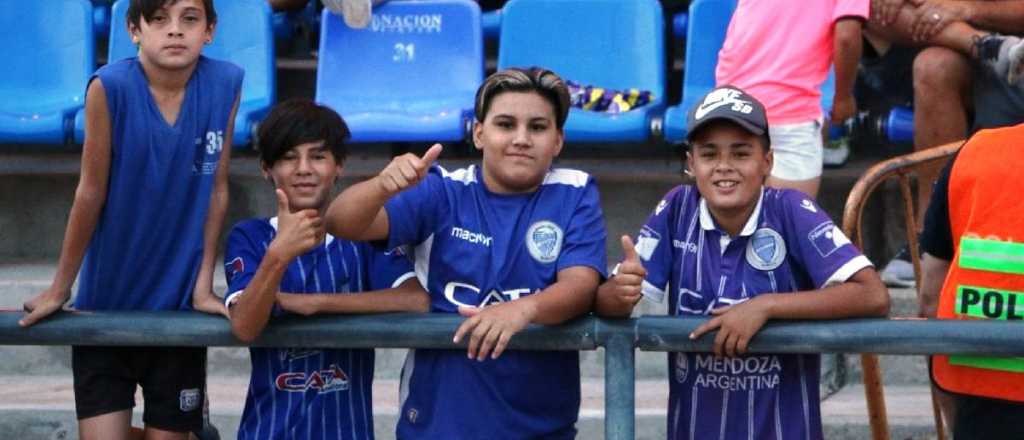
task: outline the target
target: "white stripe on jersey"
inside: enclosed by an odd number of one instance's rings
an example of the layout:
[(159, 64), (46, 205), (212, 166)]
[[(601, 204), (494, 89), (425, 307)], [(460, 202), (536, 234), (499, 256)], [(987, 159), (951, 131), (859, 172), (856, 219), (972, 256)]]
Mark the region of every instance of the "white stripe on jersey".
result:
[(783, 440), (782, 430), (781, 426), (780, 403), (780, 394), (777, 390), (775, 393), (775, 406), (774, 410), (775, 416), (775, 428), (776, 436), (777, 440)]
[[(270, 398), (271, 406), (271, 414), (270, 433), (276, 432), (276, 417), (277, 413), (276, 406), (276, 399)], [(268, 383), (272, 384), (272, 386), (275, 386), (275, 379), (273, 376), (273, 356), (266, 356), (268, 365), (266, 370), (269, 377)]]
[(302, 256), (296, 258), (296, 262), (297, 262), (299, 267), (300, 277), (302, 285), (302, 293), (305, 293), (307, 291), (306, 286), (306, 274), (304, 266), (302, 262)]
[(418, 280), (425, 289), (429, 289), (429, 272), (431, 252), (434, 235), (432, 234), (420, 244), (415, 247), (414, 254), (414, 269), (417, 276)]
[(399, 412), (398, 417), (400, 421), (404, 415), (404, 406), (409, 393), (409, 385), (414, 368), (416, 349), (409, 349), (402, 369), (400, 384), (400, 393)]
[(723, 392), (720, 429), (720, 435), (719, 440), (725, 440), (727, 418), (728, 412), (728, 406), (729, 398), (731, 393), (727, 388)]
[(406, 281), (412, 278), (416, 277), (415, 271), (411, 272), (408, 272), (396, 278), (394, 282), (392, 283), (391, 288), (396, 288)]
[(585, 186), (589, 178), (588, 174), (580, 170), (557, 168), (559, 169), (553, 169), (547, 173), (541, 185), (560, 184), (569, 185), (575, 187), (580, 188)]
[(364, 271), (361, 266), (362, 264), (362, 260), (359, 255), (359, 252), (356, 246), (353, 242), (348, 242), (353, 251), (355, 258), (354, 260), (356, 264), (356, 271), (355, 275), (357, 287), (357, 292), (362, 292), (366, 291), (367, 286), (363, 278)]
[(804, 419), (805, 431), (805, 438), (809, 440), (810, 436), (809, 404), (805, 370), (804, 365), (804, 357), (801, 355), (797, 355), (799, 371), (798, 372), (800, 377)]
[(705, 240), (705, 235), (702, 230), (698, 236), (698, 245), (696, 259), (696, 291), (703, 291), (702, 282), (702, 270), (701, 263), (703, 260), (702, 255), (703, 255)]
[[(678, 393), (677, 401), (675, 406), (675, 410), (673, 416), (672, 431), (678, 439), (679, 434), (679, 421), (682, 404), (682, 393)], [(680, 356), (685, 354), (679, 353), (675, 353), (675, 356)], [(675, 365), (674, 358), (671, 364)], [(669, 381), (674, 380), (670, 378)]]
[[(351, 425), (352, 431), (352, 437), (354, 440), (357, 436), (354, 410), (355, 406), (355, 402), (353, 400), (353, 395), (354, 393), (350, 391), (348, 394), (349, 399), (350, 419), (352, 421)], [(352, 354), (352, 350), (347, 350), (348, 354), (348, 364), (351, 372), (355, 370), (355, 362)], [(354, 383), (351, 389), (355, 387)]]
[(754, 390), (748, 390), (748, 440), (754, 440), (754, 420), (753, 416), (754, 408)]
[(690, 424), (690, 440), (695, 440), (695, 432), (697, 411), (698, 397), (698, 387), (694, 386), (692, 389), (691, 404), (691, 414), (689, 422)]

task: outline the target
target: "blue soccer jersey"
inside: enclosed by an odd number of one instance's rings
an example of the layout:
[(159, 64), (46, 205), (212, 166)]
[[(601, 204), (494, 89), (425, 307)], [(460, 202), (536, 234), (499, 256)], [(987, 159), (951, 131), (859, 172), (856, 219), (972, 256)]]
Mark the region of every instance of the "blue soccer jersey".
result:
[[(845, 281), (856, 272), (871, 265), (822, 210), (804, 194), (793, 190), (764, 189), (752, 215), (737, 238), (719, 229), (695, 186), (679, 186), (668, 193), (651, 215), (637, 238), (637, 250), (648, 273), (643, 285), (644, 296), (660, 302), (667, 298), (671, 316), (708, 315), (712, 309), (737, 304), (763, 293), (780, 293), (817, 289)], [(720, 359), (708, 353), (669, 353), (669, 386), (668, 439), (822, 439), (819, 388), (820, 355), (762, 354)]]
[[(457, 313), (457, 306), (483, 306), (522, 298), (555, 283), (558, 271), (577, 266), (589, 267), (603, 276), (606, 271), (605, 241), (606, 235), (596, 184), (585, 172), (563, 169), (549, 170), (541, 186), (534, 193), (513, 195), (493, 194), (484, 185), (479, 168), (474, 166), (450, 172), (435, 166), (420, 184), (398, 195), (385, 204), (390, 224), (388, 248), (404, 245), (413, 247), (416, 275), (430, 293), (433, 313)], [(470, 439), (573, 438), (580, 400), (579, 359), (577, 352), (506, 351), (498, 360), (470, 361), (463, 350), (411, 350), (403, 370), (401, 411), (396, 436), (403, 439)]]
[[(374, 350), (250, 348), (252, 371), (246, 403), (237, 435), (237, 439), (372, 439), (374, 431), (372, 415), (372, 383), (374, 363)], [(327, 235), (324, 245), (311, 250), (291, 263), (282, 278), (280, 291), (287, 293), (347, 293), (392, 288), (413, 277), (411, 263), (400, 253), (383, 253), (366, 244), (337, 239)], [(225, 300), (230, 306), (251, 281), (276, 233), (276, 218), (247, 220), (237, 224), (229, 234), (225, 254), (225, 269), (230, 293)], [(275, 305), (273, 317), (284, 313)]]
[(178, 117), (174, 124), (168, 124), (151, 94), (145, 74), (137, 57), (111, 63), (98, 69), (93, 79), (100, 81), (105, 91), (111, 126), (111, 152), (108, 187), (105, 203), (82, 264), (74, 307), (83, 310), (190, 310), (192, 296), (204, 249), (204, 229), (215, 175), (227, 133), (232, 107), (240, 93), (243, 71), (233, 64), (202, 57), (186, 85)]

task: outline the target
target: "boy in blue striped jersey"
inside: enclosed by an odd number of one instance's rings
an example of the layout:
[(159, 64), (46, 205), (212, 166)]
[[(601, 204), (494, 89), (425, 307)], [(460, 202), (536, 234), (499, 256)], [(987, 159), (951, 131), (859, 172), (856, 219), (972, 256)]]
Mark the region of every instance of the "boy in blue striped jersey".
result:
[[(335, 182), (341, 174), (346, 152), (343, 143), (349, 132), (343, 120), (334, 111), (306, 100), (292, 100), (277, 105), (260, 126), (260, 157), (263, 174), (276, 188), (278, 212), (276, 217), (252, 219), (237, 224), (229, 234), (225, 255), (225, 270), (229, 287), (227, 299), (233, 332), (242, 341), (253, 342), (272, 317), (285, 314), (362, 313), (428, 310), (428, 296), (414, 277), (410, 261), (397, 251), (387, 253), (374, 250), (370, 245), (335, 238), (325, 233), (321, 217), (328, 205)], [(250, 385), (237, 439), (373, 439), (372, 402), (373, 350), (270, 348), (250, 348), (252, 367)]]

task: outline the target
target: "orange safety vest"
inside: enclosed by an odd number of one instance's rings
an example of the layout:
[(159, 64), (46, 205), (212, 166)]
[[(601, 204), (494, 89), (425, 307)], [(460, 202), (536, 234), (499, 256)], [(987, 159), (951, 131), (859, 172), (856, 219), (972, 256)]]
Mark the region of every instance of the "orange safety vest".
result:
[[(1024, 124), (1013, 127), (980, 131), (963, 146), (950, 174), (948, 195), (950, 224), (956, 251), (940, 295), (937, 317), (944, 319), (985, 319), (1024, 320), (1024, 202)], [(1024, 357), (988, 357), (935, 355), (932, 361), (932, 376), (941, 388), (952, 392), (1019, 402), (1024, 402)]]

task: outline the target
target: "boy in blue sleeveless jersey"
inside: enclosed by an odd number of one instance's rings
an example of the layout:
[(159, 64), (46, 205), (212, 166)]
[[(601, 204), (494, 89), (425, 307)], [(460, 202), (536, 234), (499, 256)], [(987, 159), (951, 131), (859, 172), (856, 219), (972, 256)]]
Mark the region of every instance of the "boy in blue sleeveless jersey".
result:
[(769, 319), (833, 319), (860, 316), (884, 316), (888, 309), (888, 294), (871, 264), (851, 243), (820, 207), (800, 191), (763, 187), (773, 162), (763, 105), (739, 89), (727, 86), (713, 90), (690, 112), (687, 171), (695, 177), (696, 186), (685, 185), (674, 188), (660, 201), (639, 233), (635, 249), (629, 237), (622, 237), (625, 256), (612, 278), (600, 287), (595, 310), (603, 316), (627, 317), (642, 296), (661, 302), (667, 298), (671, 316), (712, 316), (689, 336), (695, 339), (715, 329), (714, 353), (670, 353), (668, 439), (822, 439), (818, 389), (820, 356), (791, 354), (745, 355), (750, 340)]
[[(139, 47), (138, 56), (106, 65), (97, 71), (88, 87), (81, 177), (73, 204), (57, 270), (52, 286), (24, 304), (28, 314), (19, 323), (25, 327), (60, 309), (69, 298), (71, 286), (81, 268), (75, 307), (80, 310), (194, 310), (226, 314), (226, 309), (211, 289), (218, 237), (226, 210), (229, 151), (243, 73), (237, 66), (200, 56), (201, 48), (212, 41), (217, 16), (211, 0), (131, 0), (126, 20), (132, 39)], [(120, 439), (128, 437), (136, 384), (142, 385), (145, 402), (145, 438), (187, 438), (187, 432), (201, 429), (205, 386), (205, 348), (156, 348), (72, 347), (77, 414), (83, 439)]]
[[(277, 105), (260, 125), (260, 156), (263, 173), (276, 189), (278, 208), (277, 217), (246, 220), (237, 224), (229, 234), (225, 255), (225, 271), (229, 286), (228, 304), (234, 334), (244, 341), (253, 342), (271, 317), (288, 313), (306, 315), (318, 313), (360, 313), (428, 310), (429, 298), (415, 278), (409, 260), (399, 252), (383, 253), (364, 243), (356, 243), (325, 235), (321, 215), (327, 208), (335, 182), (340, 177), (346, 153), (343, 143), (349, 131), (337, 112), (305, 100), (292, 100)], [(373, 350), (250, 348), (252, 371), (248, 393), (237, 439), (373, 439), (372, 402)]]
[(350, 187), (332, 204), (327, 216), (328, 231), (352, 239), (386, 241), (388, 248), (405, 244), (414, 248), (416, 275), (430, 293), (432, 313), (460, 313), (467, 318), (453, 335), (456, 342), (468, 339), (468, 350), (412, 350), (403, 369), (402, 392), (397, 437), (404, 439), (573, 439), (580, 400), (578, 352), (504, 351), (511, 337), (530, 323), (555, 325), (589, 311), (597, 285), (605, 274), (605, 230), (596, 186), (591, 176), (576, 170), (550, 168), (563, 143), (563, 128), (569, 109), (569, 94), (562, 80), (550, 71), (536, 68), (504, 70), (489, 77), (477, 92), (473, 141), (483, 154), (482, 164), (452, 171), (430, 166), (442, 149), (436, 144), (421, 158), (410, 154), (397, 157), (375, 178)]

